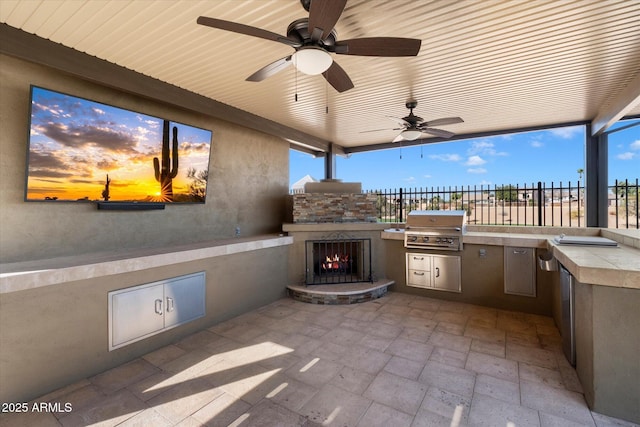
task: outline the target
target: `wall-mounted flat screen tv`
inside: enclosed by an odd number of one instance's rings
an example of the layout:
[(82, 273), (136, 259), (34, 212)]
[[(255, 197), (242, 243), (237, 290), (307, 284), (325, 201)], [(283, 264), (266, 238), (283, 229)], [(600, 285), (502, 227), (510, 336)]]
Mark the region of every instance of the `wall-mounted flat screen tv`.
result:
[(30, 128), (28, 147), (26, 201), (66, 201), (173, 203), (205, 203), (212, 135), (211, 131), (111, 106), (32, 85), (31, 90)]

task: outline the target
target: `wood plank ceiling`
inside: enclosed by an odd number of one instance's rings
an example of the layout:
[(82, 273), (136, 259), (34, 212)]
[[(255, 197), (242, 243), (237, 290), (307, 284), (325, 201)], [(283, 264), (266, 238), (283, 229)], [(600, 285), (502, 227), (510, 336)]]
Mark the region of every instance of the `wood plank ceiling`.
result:
[[(454, 116), (463, 117), (464, 123), (442, 127), (461, 135), (580, 122), (589, 122), (621, 96), (629, 85), (637, 86), (640, 63), (640, 0), (484, 1), (349, 0), (335, 28), (338, 40), (378, 36), (420, 38), (423, 44), (417, 58), (387, 58), (332, 55), (352, 79), (355, 88), (339, 94), (320, 77), (301, 74), (291, 67), (261, 82), (248, 82), (244, 79), (267, 64), (294, 52), (290, 46), (195, 24), (201, 15), (253, 26), (284, 35), (291, 21), (309, 16), (298, 0), (217, 0), (213, 1), (179, 0), (1, 0), (0, 22), (281, 124), (343, 147), (346, 153), (387, 147), (399, 132), (391, 129), (398, 126), (387, 116), (403, 117), (408, 113), (404, 103), (411, 98), (419, 101), (415, 113), (426, 120)], [(635, 101), (626, 114), (640, 116), (640, 106)]]

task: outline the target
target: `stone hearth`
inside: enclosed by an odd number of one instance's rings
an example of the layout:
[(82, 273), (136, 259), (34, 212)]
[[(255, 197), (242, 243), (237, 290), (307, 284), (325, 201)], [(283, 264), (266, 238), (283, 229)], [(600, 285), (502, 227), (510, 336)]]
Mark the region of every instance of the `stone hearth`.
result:
[(354, 304), (373, 300), (382, 297), (387, 293), (388, 287), (395, 283), (393, 280), (383, 279), (373, 282), (363, 282), (343, 284), (321, 285), (312, 285), (308, 286), (298, 285), (293, 285), (287, 286), (288, 293), (294, 299), (303, 302), (325, 305)]

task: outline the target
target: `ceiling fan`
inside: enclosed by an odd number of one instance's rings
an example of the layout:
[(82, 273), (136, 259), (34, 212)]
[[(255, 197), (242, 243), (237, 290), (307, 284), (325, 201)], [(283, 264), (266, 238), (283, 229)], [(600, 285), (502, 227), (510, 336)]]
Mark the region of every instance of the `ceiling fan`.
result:
[(389, 57), (416, 56), (420, 50), (421, 40), (417, 39), (390, 37), (369, 37), (338, 41), (334, 28), (346, 5), (346, 0), (300, 0), (302, 5), (309, 13), (309, 17), (296, 20), (289, 25), (285, 36), (255, 27), (208, 17), (200, 16), (197, 20), (198, 24), (286, 44), (294, 49), (294, 53), (267, 65), (248, 77), (246, 81), (261, 81), (288, 67), (292, 64), (301, 72), (312, 75), (322, 74), (328, 82), (340, 93), (355, 87), (345, 71), (331, 57), (330, 53), (351, 55)]
[[(389, 116), (388, 117), (397, 122), (401, 127), (392, 129), (401, 131), (399, 135), (392, 142), (398, 142), (402, 140), (407, 140), (412, 141), (419, 138), (425, 133), (444, 138), (449, 138), (455, 134), (452, 132), (432, 127), (452, 124), (463, 123), (463, 119), (459, 117), (452, 117), (436, 119), (431, 121), (425, 122), (423, 118), (413, 114), (413, 109), (417, 107), (417, 100), (406, 101), (406, 106), (410, 111), (409, 115), (402, 118), (398, 118)], [(380, 129), (372, 131), (364, 131), (367, 132), (373, 132), (387, 129)]]

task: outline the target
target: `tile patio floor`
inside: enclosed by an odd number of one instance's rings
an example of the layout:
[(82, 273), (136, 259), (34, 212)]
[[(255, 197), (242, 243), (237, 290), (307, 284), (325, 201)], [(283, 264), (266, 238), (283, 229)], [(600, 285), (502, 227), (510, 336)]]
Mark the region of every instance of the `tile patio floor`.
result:
[(629, 426), (633, 424), (591, 412), (586, 405), (579, 380), (560, 350), (560, 336), (551, 318), (389, 292), (379, 300), (348, 306), (320, 306), (283, 299), (195, 334), (131, 362), (46, 395), (38, 400), (73, 404), (71, 413), (15, 415), (0, 418), (0, 426), (240, 426), (361, 426), (365, 427), (442, 426)]

